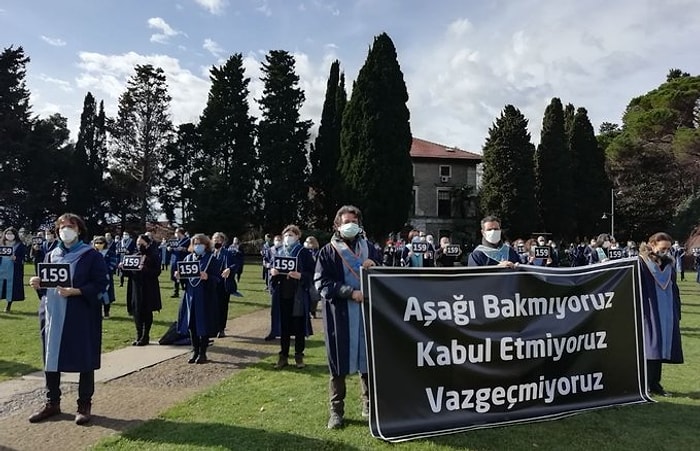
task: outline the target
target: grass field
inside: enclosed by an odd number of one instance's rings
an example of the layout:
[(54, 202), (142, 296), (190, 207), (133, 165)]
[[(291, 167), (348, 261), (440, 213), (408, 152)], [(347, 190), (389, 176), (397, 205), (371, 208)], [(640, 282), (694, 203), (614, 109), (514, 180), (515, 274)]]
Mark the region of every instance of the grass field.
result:
[[(121, 436), (102, 440), (96, 449), (123, 450), (380, 450), (386, 449), (417, 450), (687, 450), (700, 449), (700, 307), (700, 286), (695, 281), (695, 273), (689, 273), (686, 281), (680, 284), (683, 305), (681, 326), (686, 363), (682, 365), (665, 365), (662, 383), (675, 396), (661, 399), (659, 403), (605, 409), (577, 415), (561, 420), (474, 431), (398, 444), (389, 444), (371, 437), (366, 422), (360, 417), (359, 382), (356, 377), (349, 378), (345, 430), (326, 430), (328, 373), (322, 337), (316, 334), (307, 344), (307, 368), (303, 370), (289, 369), (275, 371), (272, 367), (273, 357), (238, 373), (216, 386), (165, 412), (157, 418), (129, 431)], [(38, 360), (30, 355), (38, 352), (36, 322), (27, 309), (11, 322), (16, 333), (20, 333), (19, 324), (29, 321), (22, 330), (33, 337), (18, 344), (27, 358), (20, 366), (14, 366), (14, 354), (5, 346), (0, 349), (0, 361), (4, 377), (36, 368)], [(259, 281), (259, 267), (247, 267), (242, 291), (246, 292), (246, 303), (235, 306), (231, 316), (265, 305), (267, 301)], [(107, 340), (115, 347), (126, 345), (132, 338), (130, 323), (122, 318), (124, 338)], [(173, 317), (169, 305), (158, 318), (162, 331)], [(4, 326), (0, 331), (0, 341), (8, 343)], [(123, 301), (115, 309), (124, 311)], [(165, 303), (174, 302), (164, 297)]]
[[(0, 381), (5, 380), (42, 369), (41, 354), (41, 346), (37, 313), (39, 300), (35, 291), (26, 285), (25, 290), (25, 301), (13, 303), (11, 314), (2, 313), (5, 303), (0, 300), (0, 377)], [(116, 301), (111, 307), (110, 318), (103, 321), (103, 336), (102, 351), (107, 352), (130, 345), (135, 338), (135, 330), (133, 318), (128, 315), (126, 309), (126, 280), (123, 287), (119, 287), (119, 279), (115, 278)], [(245, 266), (239, 290), (245, 294), (244, 298), (233, 297), (230, 306), (229, 317), (235, 317), (265, 307), (269, 305), (269, 295), (265, 292), (261, 277), (261, 269), (259, 264), (251, 264)], [(180, 299), (170, 297), (173, 292), (173, 284), (169, 279), (169, 270), (161, 273), (160, 282), (163, 310), (154, 313), (154, 322), (151, 332), (151, 340), (156, 341), (164, 334), (171, 323), (177, 319), (177, 313)], [(34, 270), (33, 265), (25, 265), (25, 278), (27, 283)]]

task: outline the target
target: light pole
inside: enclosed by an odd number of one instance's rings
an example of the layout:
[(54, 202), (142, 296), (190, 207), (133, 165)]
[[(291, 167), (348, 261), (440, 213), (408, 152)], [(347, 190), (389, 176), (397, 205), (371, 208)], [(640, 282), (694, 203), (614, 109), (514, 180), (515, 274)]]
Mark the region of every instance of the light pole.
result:
[(610, 213), (604, 212), (601, 218), (602, 219), (607, 219), (607, 215), (609, 214), (610, 215), (611, 227), (610, 231), (611, 229), (610, 235), (612, 239), (614, 236), (614, 227), (615, 205), (615, 192), (614, 188), (611, 188), (611, 209)]

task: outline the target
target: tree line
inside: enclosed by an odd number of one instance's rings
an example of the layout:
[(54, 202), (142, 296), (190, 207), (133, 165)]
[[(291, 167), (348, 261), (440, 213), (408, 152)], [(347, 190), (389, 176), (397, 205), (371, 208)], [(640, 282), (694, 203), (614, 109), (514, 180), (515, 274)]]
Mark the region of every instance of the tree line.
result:
[[(170, 97), (163, 69), (149, 65), (137, 65), (120, 98), (116, 117), (106, 117), (103, 102), (86, 93), (77, 141), (71, 142), (66, 119), (58, 113), (46, 118), (33, 117), (25, 80), (28, 58), (21, 47), (8, 47), (0, 56), (0, 223), (37, 230), (68, 209), (85, 217), (89, 228), (97, 232), (113, 227), (143, 230), (163, 213), (170, 223), (205, 231), (221, 230), (235, 235), (281, 231), (285, 224), (296, 223), (307, 229), (329, 229), (337, 206), (351, 202), (364, 210), (367, 233), (379, 239), (406, 226), (412, 201), (411, 133), (408, 94), (393, 42), (387, 34), (376, 36), (348, 97), (345, 78), (338, 60), (331, 64), (317, 136), (310, 140), (311, 122), (300, 119), (300, 109), (306, 99), (295, 70), (295, 58), (285, 50), (269, 50), (262, 65), (263, 94), (256, 101), (261, 112), (259, 119), (250, 115), (249, 90), (241, 53), (232, 54), (222, 65), (210, 68), (211, 83), (206, 105), (197, 123), (173, 124), (170, 115)], [(553, 98), (545, 109), (539, 146), (532, 145), (527, 120), (517, 107), (507, 104), (488, 132), (483, 148), (483, 177), (478, 196), (482, 213), (500, 216), (511, 237), (525, 237), (536, 231), (550, 233), (554, 239), (583, 240), (610, 229), (610, 214), (614, 214), (617, 239), (644, 239), (656, 230), (669, 230), (683, 239), (700, 215), (700, 137), (699, 132), (700, 78), (672, 68), (662, 86), (630, 101), (621, 125), (604, 123), (596, 136), (586, 109)]]

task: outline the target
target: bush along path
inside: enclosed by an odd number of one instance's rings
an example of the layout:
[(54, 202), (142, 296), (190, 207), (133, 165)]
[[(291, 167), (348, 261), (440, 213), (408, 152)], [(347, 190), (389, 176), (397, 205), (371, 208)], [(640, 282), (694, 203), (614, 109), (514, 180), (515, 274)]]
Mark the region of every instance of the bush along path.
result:
[(216, 340), (207, 352), (210, 362), (205, 364), (187, 364), (189, 353), (171, 359), (104, 383), (96, 383), (95, 394), (93, 398), (92, 420), (87, 426), (78, 426), (73, 422), (76, 411), (77, 384), (62, 382), (61, 414), (37, 424), (28, 423), (28, 417), (44, 404), (44, 391), (40, 383), (30, 384), (31, 390), (13, 394), (8, 401), (0, 404), (0, 450), (34, 450), (41, 449), (64, 450), (87, 449), (104, 437), (120, 433), (155, 417), (168, 408), (217, 383), (237, 371), (279, 351), (278, 341), (265, 342), (263, 338), (269, 333), (270, 313), (266, 308), (228, 321), (226, 337)]

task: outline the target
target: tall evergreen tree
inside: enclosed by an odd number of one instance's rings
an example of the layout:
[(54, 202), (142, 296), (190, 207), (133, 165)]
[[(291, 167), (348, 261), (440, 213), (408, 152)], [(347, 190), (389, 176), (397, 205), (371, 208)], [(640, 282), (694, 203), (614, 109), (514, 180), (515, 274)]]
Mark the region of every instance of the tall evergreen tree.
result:
[(392, 231), (400, 230), (407, 220), (412, 200), (413, 181), (410, 154), (412, 139), (409, 120), (410, 114), (407, 106), (408, 94), (393, 42), (385, 32), (375, 38), (364, 64), (359, 73), (343, 116), (341, 135), (341, 154), (339, 164), (339, 172), (345, 187), (343, 203), (354, 203), (363, 210), (365, 230), (373, 237), (382, 238)]
[(195, 215), (191, 220), (200, 222), (206, 217), (206, 225), (217, 230), (238, 233), (248, 227), (253, 222), (255, 205), (253, 197), (256, 177), (255, 170), (254, 127), (253, 119), (249, 114), (248, 96), (250, 79), (245, 77), (242, 54), (233, 54), (221, 67), (213, 67), (210, 71), (211, 86), (206, 107), (200, 119), (199, 128), (203, 150), (203, 161), (206, 165), (207, 179), (196, 188), (206, 198), (206, 191), (214, 190), (214, 184), (221, 190), (223, 195), (210, 202), (211, 209), (206, 209), (204, 202), (195, 202)]
[(510, 239), (527, 238), (534, 231), (538, 223), (534, 198), (534, 156), (535, 148), (531, 141), (531, 137), (527, 129), (528, 121), (520, 111), (512, 105), (506, 105), (502, 113), (489, 130), (489, 134), (483, 147), (483, 174), (480, 194), (481, 208), (485, 214), (493, 214), (501, 219), (502, 225)]
[(0, 226), (20, 226), (27, 217), (23, 214), (24, 196), (22, 189), (24, 185), (23, 174), (26, 167), (26, 141), (32, 128), (30, 100), (30, 94), (25, 83), (26, 67), (30, 60), (25, 54), (22, 47), (10, 47), (4, 49), (0, 55), (0, 197), (2, 201), (0, 208)]
[(342, 109), (346, 101), (344, 87), (341, 83), (340, 64), (336, 59), (331, 65), (319, 130), (310, 154), (311, 171), (310, 176), (310, 185), (313, 190), (313, 215), (316, 227), (326, 227), (331, 223), (338, 208), (338, 172), (337, 168), (340, 155), (340, 134), (342, 122)]
[(190, 225), (193, 215), (192, 197), (196, 195), (195, 188), (203, 179), (202, 167), (195, 167), (195, 162), (205, 160), (201, 147), (201, 140), (198, 128), (194, 123), (185, 123), (178, 126), (176, 138), (166, 146), (166, 153), (163, 178), (159, 196), (163, 211), (171, 224)]
[(157, 194), (161, 180), (165, 148), (172, 138), (172, 125), (169, 115), (169, 107), (171, 98), (168, 94), (164, 71), (151, 65), (136, 65), (135, 70), (136, 74), (129, 79), (126, 90), (120, 97), (117, 117), (111, 129), (115, 144), (116, 169), (135, 180), (135, 196), (138, 204), (140, 225), (144, 230), (147, 221), (155, 219), (155, 213), (151, 208), (152, 197)]
[(571, 238), (575, 228), (574, 218), (571, 214), (572, 197), (571, 160), (565, 131), (564, 114), (561, 100), (554, 97), (545, 110), (541, 135), (540, 143), (535, 153), (535, 195), (541, 220), (540, 226), (547, 232), (552, 233), (555, 238)]
[(569, 103), (564, 107), (564, 122), (565, 136), (567, 141), (569, 141), (571, 136), (572, 131), (574, 126), (574, 122), (576, 110), (573, 104)]
[(589, 119), (585, 108), (578, 108), (575, 114), (569, 138), (569, 147), (571, 151), (573, 188), (573, 207), (567, 210), (575, 215), (577, 227), (576, 234), (580, 239), (591, 238), (601, 232), (599, 219), (604, 211), (609, 210), (610, 182), (605, 171), (605, 155), (595, 136), (593, 127)]
[(262, 97), (258, 101), (262, 112), (262, 116), (257, 128), (259, 173), (259, 192), (261, 197), (263, 225), (271, 231), (281, 231), (287, 223), (302, 223), (307, 206), (309, 194), (306, 172), (307, 166), (307, 158), (306, 143), (308, 139), (311, 121), (301, 121), (299, 111), (305, 99), (304, 91), (299, 87), (299, 77), (295, 72), (295, 58), (286, 51), (273, 49), (266, 56), (266, 60), (262, 65), (264, 88)]

